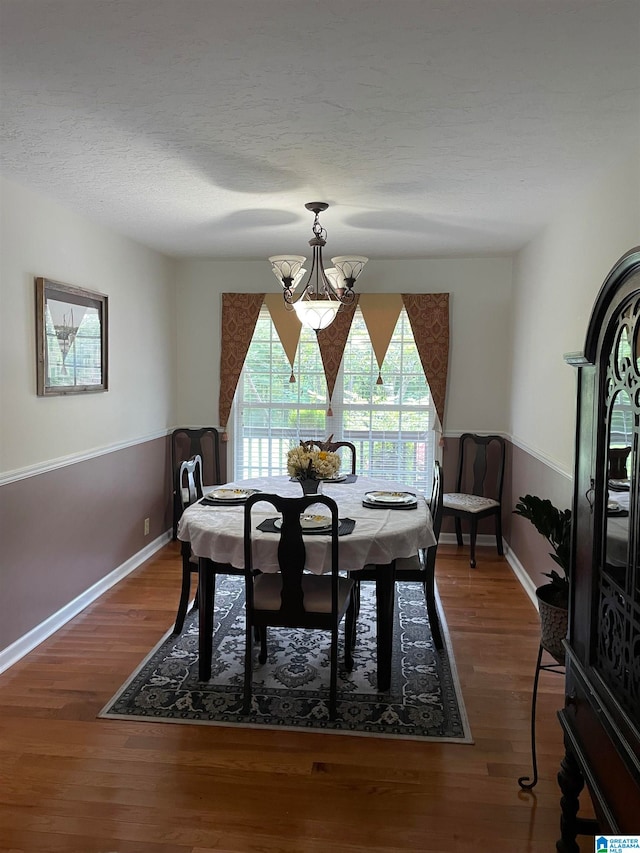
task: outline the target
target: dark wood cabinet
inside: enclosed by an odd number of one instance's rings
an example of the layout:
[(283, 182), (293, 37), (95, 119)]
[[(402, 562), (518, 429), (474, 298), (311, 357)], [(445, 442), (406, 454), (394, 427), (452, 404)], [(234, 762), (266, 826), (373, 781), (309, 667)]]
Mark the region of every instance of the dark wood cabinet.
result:
[[(578, 371), (576, 454), (574, 477), (571, 587), (568, 639), (566, 649), (566, 706), (558, 713), (567, 747), (558, 777), (562, 795), (561, 836), (556, 848), (563, 853), (577, 853), (576, 835), (587, 831), (599, 834), (640, 834), (640, 246), (622, 256), (603, 284), (590, 317), (583, 355), (566, 358)], [(586, 821), (580, 817), (579, 796), (585, 784), (593, 802), (597, 823)]]

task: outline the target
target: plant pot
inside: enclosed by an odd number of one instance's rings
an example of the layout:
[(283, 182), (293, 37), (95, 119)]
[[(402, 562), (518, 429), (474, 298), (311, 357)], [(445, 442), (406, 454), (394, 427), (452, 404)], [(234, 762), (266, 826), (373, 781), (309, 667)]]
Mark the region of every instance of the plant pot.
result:
[(562, 642), (567, 637), (568, 627), (568, 605), (558, 606), (557, 601), (554, 602), (556, 590), (551, 584), (546, 584), (536, 589), (536, 596), (538, 601), (541, 631), (541, 646), (560, 664), (564, 664), (565, 654)]

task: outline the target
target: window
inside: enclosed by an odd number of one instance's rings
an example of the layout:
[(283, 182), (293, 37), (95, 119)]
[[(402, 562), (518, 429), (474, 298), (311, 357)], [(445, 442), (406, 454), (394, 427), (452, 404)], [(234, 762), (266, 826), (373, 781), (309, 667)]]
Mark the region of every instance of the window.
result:
[(301, 439), (324, 439), (333, 434), (336, 439), (348, 440), (356, 445), (358, 472), (370, 477), (398, 480), (430, 494), (435, 444), (435, 412), (406, 312), (402, 310), (383, 365), (383, 384), (377, 384), (378, 368), (361, 311), (356, 311), (331, 403), (333, 415), (326, 415), (329, 403), (322, 361), (314, 332), (303, 327), (294, 367), (296, 382), (290, 382), (291, 369), (267, 309), (262, 307), (236, 393), (234, 422), (235, 478), (242, 478), (286, 474), (286, 452)]

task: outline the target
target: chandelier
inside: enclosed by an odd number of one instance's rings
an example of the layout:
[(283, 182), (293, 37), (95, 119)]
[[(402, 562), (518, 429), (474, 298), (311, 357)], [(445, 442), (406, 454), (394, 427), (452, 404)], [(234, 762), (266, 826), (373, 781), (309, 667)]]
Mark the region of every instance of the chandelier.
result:
[(353, 287), (368, 259), (360, 256), (340, 256), (330, 259), (335, 266), (325, 269), (321, 252), (326, 243), (327, 232), (319, 223), (319, 214), (330, 206), (324, 202), (310, 202), (304, 206), (315, 215), (312, 229), (314, 237), (308, 243), (314, 252), (309, 274), (296, 299), (294, 293), (307, 271), (302, 267), (306, 260), (305, 256), (289, 255), (277, 255), (269, 258), (274, 274), (283, 287), (283, 296), (286, 307), (295, 310), (302, 324), (316, 331), (323, 329), (331, 324), (341, 306), (351, 304), (355, 297)]

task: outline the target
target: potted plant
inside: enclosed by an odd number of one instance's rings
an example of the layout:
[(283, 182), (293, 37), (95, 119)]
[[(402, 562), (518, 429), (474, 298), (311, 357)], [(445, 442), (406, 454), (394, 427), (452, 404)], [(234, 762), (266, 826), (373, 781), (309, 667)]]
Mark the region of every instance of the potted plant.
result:
[(568, 618), (570, 543), (571, 529), (571, 513), (570, 509), (560, 510), (548, 500), (531, 495), (520, 496), (513, 513), (528, 519), (552, 547), (551, 557), (559, 567), (560, 571), (554, 569), (544, 575), (551, 580), (536, 590), (539, 607), (541, 626), (541, 645), (560, 663), (564, 663), (564, 649), (562, 643), (567, 634)]

